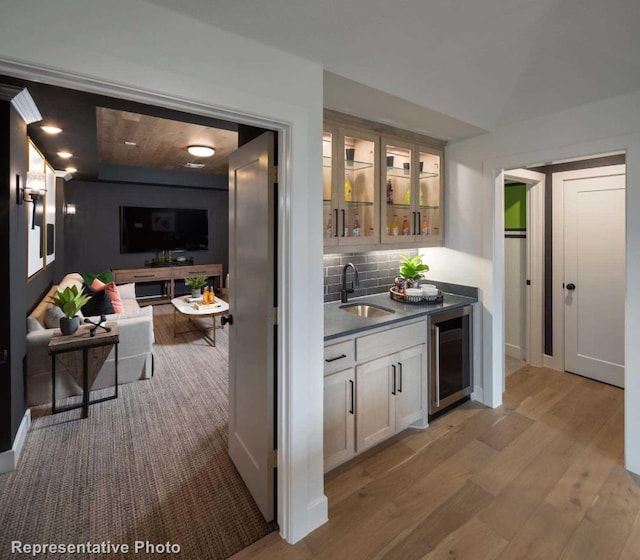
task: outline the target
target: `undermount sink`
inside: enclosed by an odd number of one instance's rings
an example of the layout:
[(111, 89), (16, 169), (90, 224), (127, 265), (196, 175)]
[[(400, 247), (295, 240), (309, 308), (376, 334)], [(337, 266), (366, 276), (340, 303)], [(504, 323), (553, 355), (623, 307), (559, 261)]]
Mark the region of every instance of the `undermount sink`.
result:
[(381, 306), (370, 304), (359, 304), (356, 303), (343, 305), (339, 308), (353, 314), (359, 317), (371, 318), (380, 317), (393, 314), (396, 312)]

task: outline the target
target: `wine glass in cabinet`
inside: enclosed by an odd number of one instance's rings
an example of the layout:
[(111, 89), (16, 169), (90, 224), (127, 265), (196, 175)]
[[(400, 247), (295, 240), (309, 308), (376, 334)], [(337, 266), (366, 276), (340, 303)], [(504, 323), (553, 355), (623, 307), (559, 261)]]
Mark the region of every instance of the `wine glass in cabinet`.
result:
[(418, 235), (425, 242), (441, 242), (443, 230), (442, 217), (442, 176), (441, 172), (442, 156), (441, 151), (418, 148), (418, 177), (419, 199), (418, 216), (420, 225)]

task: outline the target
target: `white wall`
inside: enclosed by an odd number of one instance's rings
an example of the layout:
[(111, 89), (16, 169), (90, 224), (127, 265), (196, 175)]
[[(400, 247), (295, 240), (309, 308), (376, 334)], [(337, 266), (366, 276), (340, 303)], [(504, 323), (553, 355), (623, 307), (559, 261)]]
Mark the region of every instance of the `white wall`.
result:
[(504, 239), (505, 248), (505, 355), (521, 360), (525, 360), (525, 337), (526, 329), (525, 325), (526, 311), (525, 291), (526, 271), (527, 242), (526, 238), (509, 237)]
[[(479, 282), (483, 316), (482, 378), (484, 402), (495, 407), (501, 403), (503, 370), (502, 353), (504, 341), (503, 307), (504, 289), (504, 256), (501, 178), (496, 169), (509, 169), (567, 158), (625, 150), (627, 154), (627, 251), (625, 332), (625, 451), (627, 468), (640, 474), (640, 407), (631, 404), (640, 402), (640, 316), (640, 220), (634, 209), (640, 208), (640, 91), (543, 117), (502, 127), (494, 132), (446, 146), (446, 171), (446, 249), (440, 250), (438, 262), (443, 277), (458, 283)], [(466, 272), (472, 269), (474, 273), (467, 277)]]
[[(0, 0), (0, 73), (20, 73), (20, 69), (6, 61), (19, 61), (39, 68), (34, 75), (27, 67), (23, 77), (42, 76), (43, 80), (64, 86), (67, 73), (133, 88), (127, 96), (137, 98), (136, 89), (225, 110), (234, 115), (253, 115), (292, 125), (290, 175), (286, 177), (281, 209), (291, 212), (290, 233), (281, 254), (287, 265), (281, 276), (284, 283), (281, 323), (288, 350), (282, 356), (286, 375), (279, 389), (284, 408), (281, 426), (288, 428), (280, 435), (281, 458), (291, 465), (288, 478), (279, 482), (287, 503), (280, 503), (280, 513), (287, 511), (289, 515), (279, 519), (282, 533), (294, 542), (327, 519), (327, 504), (323, 492), (322, 451), (322, 267), (321, 206), (322, 67), (140, 0), (58, 0), (54, 2)], [(44, 69), (52, 69), (48, 78)]]

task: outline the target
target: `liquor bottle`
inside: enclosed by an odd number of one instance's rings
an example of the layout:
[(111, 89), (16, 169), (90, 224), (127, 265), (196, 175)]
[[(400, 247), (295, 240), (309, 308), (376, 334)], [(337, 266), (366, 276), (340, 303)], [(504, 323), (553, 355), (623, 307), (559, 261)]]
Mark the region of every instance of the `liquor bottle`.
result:
[(389, 204), (393, 204), (393, 187), (390, 179), (387, 180), (386, 189), (386, 203)]
[(399, 227), (398, 222), (397, 215), (394, 214), (391, 223), (390, 227), (392, 236), (398, 236), (399, 234)]
[(202, 294), (202, 303), (207, 305), (209, 297), (208, 291), (208, 287), (204, 287)]
[(421, 234), (424, 236), (428, 236), (429, 234), (429, 230), (428, 223), (426, 217), (424, 217), (422, 221), (421, 228)]
[(358, 214), (356, 214), (354, 219), (353, 230), (353, 236), (356, 237), (360, 237), (361, 233), (361, 231)]
[(353, 199), (352, 186), (350, 181), (348, 177), (345, 182), (344, 191), (344, 200), (347, 202), (351, 202)]
[(333, 230), (332, 221), (331, 217), (330, 217), (327, 223), (326, 230), (326, 236), (327, 238), (331, 238), (333, 235)]
[(404, 204), (406, 205), (410, 205), (410, 186), (407, 186), (404, 196)]
[(409, 223), (406, 215), (404, 218), (402, 224), (402, 235), (407, 236), (409, 235)]

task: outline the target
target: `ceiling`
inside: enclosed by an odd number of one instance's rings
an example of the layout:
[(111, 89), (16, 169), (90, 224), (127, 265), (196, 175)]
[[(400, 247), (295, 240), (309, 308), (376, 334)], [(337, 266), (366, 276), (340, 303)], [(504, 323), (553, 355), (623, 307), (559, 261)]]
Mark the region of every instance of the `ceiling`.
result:
[[(28, 126), (28, 134), (49, 163), (57, 170), (75, 167), (72, 179), (84, 181), (117, 180), (126, 181), (128, 176), (135, 176), (135, 183), (145, 182), (145, 174), (152, 184), (208, 186), (208, 182), (220, 186), (213, 176), (228, 174), (228, 155), (238, 147), (238, 124), (217, 119), (179, 112), (163, 108), (4, 76), (0, 76), (0, 84), (20, 85), (27, 88), (44, 119)], [(186, 148), (191, 145), (206, 145), (216, 148), (215, 156), (199, 159), (189, 154)], [(56, 125), (64, 130), (59, 135), (48, 135), (40, 129), (43, 124)], [(58, 155), (58, 151), (67, 151), (73, 154), (72, 158), (64, 159)], [(187, 163), (204, 164), (202, 168), (184, 168)]]
[(431, 128), (433, 118), (440, 119), (440, 138), (456, 138), (625, 93), (640, 90), (640, 2), (636, 0), (406, 0), (394, 3), (381, 0), (324, 0), (316, 2), (293, 0), (183, 0), (178, 4), (172, 0), (147, 1), (320, 63), (329, 74), (349, 81), (329, 77), (325, 89), (326, 106), (340, 110), (340, 104), (350, 107), (350, 113), (373, 112), (366, 101), (362, 105), (345, 100), (350, 84), (371, 89), (371, 95), (386, 96), (387, 107), (372, 109), (383, 119), (394, 120), (394, 113), (416, 113), (415, 127)]

